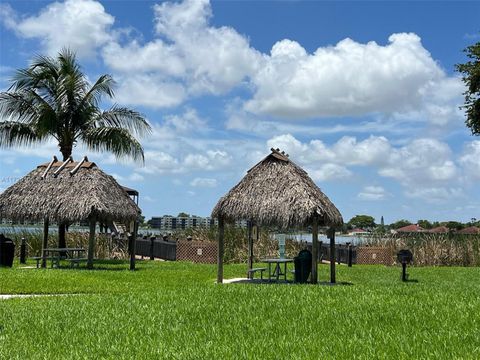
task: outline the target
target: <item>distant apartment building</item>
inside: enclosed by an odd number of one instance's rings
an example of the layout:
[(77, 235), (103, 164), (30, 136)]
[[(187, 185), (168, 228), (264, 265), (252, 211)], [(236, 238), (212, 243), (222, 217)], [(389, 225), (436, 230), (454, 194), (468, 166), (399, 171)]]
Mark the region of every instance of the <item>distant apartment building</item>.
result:
[[(152, 217), (149, 222), (151, 227), (157, 229), (164, 230), (162, 231), (183, 230), (189, 228), (209, 228), (213, 226), (218, 226), (218, 220), (210, 217), (199, 217), (195, 216), (185, 217), (175, 217), (166, 215), (161, 217)], [(241, 220), (243, 221), (236, 221), (235, 224), (238, 227), (247, 227), (247, 221)]]

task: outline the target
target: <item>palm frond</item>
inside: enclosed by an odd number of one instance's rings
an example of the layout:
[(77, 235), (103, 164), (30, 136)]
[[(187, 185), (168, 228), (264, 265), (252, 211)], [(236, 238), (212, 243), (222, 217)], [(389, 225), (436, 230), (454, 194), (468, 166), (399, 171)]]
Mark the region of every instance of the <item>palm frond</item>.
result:
[(82, 104), (91, 103), (97, 106), (100, 101), (102, 96), (105, 95), (110, 98), (114, 98), (114, 92), (113, 88), (115, 84), (115, 82), (111, 76), (106, 74), (99, 77), (95, 83), (85, 95), (84, 99), (82, 100)]
[(112, 152), (117, 158), (130, 157), (137, 161), (144, 163), (144, 153), (143, 148), (139, 142), (135, 139), (127, 129), (125, 129), (114, 127), (97, 127), (99, 128), (90, 129), (81, 133), (80, 138), (90, 149), (101, 152), (106, 151)]
[(41, 143), (44, 139), (44, 137), (39, 135), (32, 127), (26, 124), (17, 122), (10, 122), (0, 122), (0, 147), (5, 148), (16, 146), (28, 146), (37, 143)]
[(6, 119), (13, 119), (19, 122), (23, 123), (30, 124), (35, 121), (35, 120), (38, 115), (38, 110), (33, 101), (28, 91), (23, 91), (21, 92), (12, 93), (8, 92), (4, 92), (0, 93), (0, 116)]
[(149, 124), (145, 119), (142, 114), (133, 110), (127, 108), (114, 105), (111, 109), (103, 112), (95, 119), (96, 124), (100, 126), (115, 127), (126, 129), (130, 131), (139, 136), (142, 136), (150, 134), (152, 130)]
[(44, 56), (37, 56), (29, 67), (25, 69), (20, 69), (16, 71), (12, 80), (13, 82), (8, 91), (19, 92), (27, 90), (32, 90), (36, 92), (45, 99), (50, 98), (49, 103), (53, 103), (56, 98), (56, 82), (59, 77), (56, 60), (52, 58)]

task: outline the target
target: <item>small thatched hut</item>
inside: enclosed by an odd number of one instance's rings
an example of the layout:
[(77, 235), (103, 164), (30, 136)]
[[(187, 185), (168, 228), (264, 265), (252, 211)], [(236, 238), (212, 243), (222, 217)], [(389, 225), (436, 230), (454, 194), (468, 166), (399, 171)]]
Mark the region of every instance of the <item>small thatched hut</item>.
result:
[(74, 162), (71, 157), (66, 162), (57, 161), (55, 156), (51, 162), (39, 166), (3, 192), (0, 196), (0, 217), (15, 220), (21, 220), (44, 221), (44, 249), (47, 241), (49, 222), (70, 223), (87, 220), (90, 224), (90, 236), (88, 254), (88, 267), (92, 267), (93, 261), (95, 230), (97, 222), (108, 224), (114, 221), (120, 221), (126, 223), (136, 222), (141, 211), (137, 205), (113, 177), (108, 175), (98, 168), (96, 164), (87, 160), (86, 156), (81, 162)]
[[(343, 220), (339, 211), (329, 199), (316, 185), (304, 170), (289, 159), (288, 155), (272, 148), (270, 154), (248, 171), (246, 176), (222, 198), (218, 202), (212, 212), (212, 217), (219, 218), (219, 253), (217, 282), (223, 282), (223, 231), (224, 221), (246, 220), (259, 226), (276, 226), (282, 229), (312, 227), (313, 243), (312, 283), (317, 283), (317, 256), (318, 226), (328, 226), (333, 228), (342, 224)], [(251, 238), (249, 236), (249, 268), (251, 268), (253, 260), (253, 247)], [(329, 235), (334, 247), (334, 230)], [(334, 282), (334, 268), (332, 268), (332, 282)], [(333, 260), (330, 265), (334, 266)]]

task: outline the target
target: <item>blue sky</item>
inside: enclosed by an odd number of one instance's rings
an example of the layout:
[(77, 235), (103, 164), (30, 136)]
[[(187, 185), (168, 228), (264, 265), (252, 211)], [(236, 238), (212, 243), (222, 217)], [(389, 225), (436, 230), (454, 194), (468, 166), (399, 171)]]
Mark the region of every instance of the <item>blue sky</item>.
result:
[[(109, 154), (92, 153), (79, 144), (74, 151), (74, 159), (86, 155), (123, 184), (140, 190), (142, 210), (147, 217), (184, 212), (207, 216), (219, 198), (243, 177), (247, 169), (269, 153), (270, 147), (279, 147), (304, 168), (337, 206), (346, 220), (357, 214), (370, 214), (379, 221), (383, 214), (386, 224), (402, 218), (414, 221), (420, 219), (469, 221), (472, 217), (480, 218), (480, 198), (475, 186), (480, 178), (480, 139), (473, 137), (465, 127), (461, 105), (464, 88), (453, 65), (466, 60), (461, 49), (480, 40), (480, 4), (476, 2), (411, 2), (229, 1), (209, 2), (204, 0), (175, 2), (77, 0), (61, 2), (32, 1), (4, 2), (0, 5), (0, 88), (6, 91), (13, 69), (27, 66), (30, 59), (37, 53), (54, 55), (65, 45), (75, 49), (85, 72), (92, 81), (105, 72), (113, 75), (117, 82), (116, 102), (140, 110), (154, 127), (153, 135), (142, 140), (147, 158), (143, 167), (128, 161), (117, 161)], [(55, 142), (31, 149), (0, 149), (0, 191), (57, 152)]]

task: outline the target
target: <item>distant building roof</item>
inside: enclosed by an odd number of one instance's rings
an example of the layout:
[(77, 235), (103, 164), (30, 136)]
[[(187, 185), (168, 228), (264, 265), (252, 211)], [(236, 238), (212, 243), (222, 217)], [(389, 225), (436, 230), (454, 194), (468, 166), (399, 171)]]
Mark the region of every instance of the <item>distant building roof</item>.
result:
[(480, 228), (479, 228), (475, 226), (471, 226), (463, 229), (457, 232), (460, 234), (476, 234), (480, 233)]
[(362, 233), (367, 232), (369, 231), (360, 228), (356, 228), (349, 231), (351, 233)]
[(427, 232), (432, 233), (448, 233), (450, 229), (445, 226), (439, 226), (428, 230)]
[(410, 224), (412, 225), (405, 226), (400, 228), (395, 231), (399, 232), (403, 232), (405, 233), (414, 232), (422, 232), (425, 230), (422, 228), (417, 224)]

